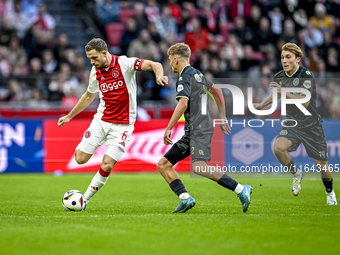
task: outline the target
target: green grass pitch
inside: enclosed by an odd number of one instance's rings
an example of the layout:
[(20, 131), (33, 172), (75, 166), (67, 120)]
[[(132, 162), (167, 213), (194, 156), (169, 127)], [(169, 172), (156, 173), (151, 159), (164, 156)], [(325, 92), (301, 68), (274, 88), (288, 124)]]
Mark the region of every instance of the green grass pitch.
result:
[[(187, 174), (180, 174), (188, 190), (196, 199), (196, 207), (183, 214), (170, 214), (177, 205), (178, 199), (159, 174), (112, 174), (107, 183), (91, 201), (84, 212), (70, 212), (63, 209), (61, 202), (63, 194), (70, 189), (78, 189), (84, 192), (93, 176), (88, 174), (56, 176), (44, 174), (2, 174), (0, 178), (1, 189), (0, 208), (0, 255), (31, 254), (116, 254), (134, 254), (138, 255), (169, 254), (173, 255), (184, 254), (310, 254), (340, 254), (340, 206), (327, 206), (324, 188), (319, 178), (305, 178), (302, 183), (302, 191), (297, 198), (291, 194), (291, 178), (237, 178), (242, 184), (250, 184), (253, 188), (252, 203), (247, 213), (243, 213), (240, 202), (235, 194), (208, 180), (201, 178), (192, 178)], [(340, 181), (335, 178), (334, 185), (340, 199)]]

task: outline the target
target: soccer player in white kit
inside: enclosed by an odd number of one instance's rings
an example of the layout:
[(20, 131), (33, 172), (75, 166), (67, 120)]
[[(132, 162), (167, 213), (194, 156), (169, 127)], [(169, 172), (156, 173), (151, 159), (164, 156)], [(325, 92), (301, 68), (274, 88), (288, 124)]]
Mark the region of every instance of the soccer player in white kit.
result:
[(86, 55), (90, 59), (93, 66), (90, 73), (88, 89), (81, 97), (76, 105), (66, 116), (62, 117), (57, 121), (60, 127), (69, 122), (72, 118), (85, 109), (92, 103), (99, 91), (100, 103), (96, 113), (90, 125), (76, 149), (75, 155), (75, 159), (78, 164), (84, 164), (89, 160), (97, 148), (106, 142), (106, 150), (99, 170), (93, 178), (89, 186), (84, 194), (86, 205), (89, 201), (107, 181), (111, 171), (123, 154), (133, 131), (137, 113), (136, 94), (137, 87), (136, 85), (135, 72), (141, 70), (152, 70), (155, 74), (157, 84), (164, 86), (168, 81), (168, 77), (164, 75), (163, 67), (160, 63), (142, 59), (134, 58), (129, 58), (125, 56), (116, 56), (109, 53), (107, 45), (104, 40), (97, 38), (93, 38), (85, 47)]

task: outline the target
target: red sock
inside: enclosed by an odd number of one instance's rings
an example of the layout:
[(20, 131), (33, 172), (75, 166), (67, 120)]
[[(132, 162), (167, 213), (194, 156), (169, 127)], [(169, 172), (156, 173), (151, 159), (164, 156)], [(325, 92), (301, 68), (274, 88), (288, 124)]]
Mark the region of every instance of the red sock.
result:
[(111, 172), (108, 172), (104, 170), (100, 167), (99, 172), (100, 175), (104, 177), (108, 177), (109, 176)]

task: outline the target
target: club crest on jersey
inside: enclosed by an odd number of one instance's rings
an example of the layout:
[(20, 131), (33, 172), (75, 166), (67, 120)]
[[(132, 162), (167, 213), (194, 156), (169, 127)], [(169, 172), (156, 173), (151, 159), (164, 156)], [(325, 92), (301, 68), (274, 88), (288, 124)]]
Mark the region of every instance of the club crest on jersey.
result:
[(118, 78), (119, 76), (119, 71), (117, 70), (113, 70), (112, 73), (113, 78)]
[(293, 81), (293, 85), (296, 86), (299, 84), (299, 79), (297, 78), (296, 77)]
[(286, 130), (281, 130), (279, 134), (282, 135), (287, 135), (288, 133), (288, 131)]
[(91, 135), (91, 131), (89, 129), (85, 134), (85, 138), (89, 138)]
[(197, 82), (202, 82), (202, 76), (204, 75), (200, 74), (195, 74), (194, 77), (195, 78)]
[(309, 80), (305, 80), (303, 84), (304, 87), (308, 89), (311, 88), (311, 81)]

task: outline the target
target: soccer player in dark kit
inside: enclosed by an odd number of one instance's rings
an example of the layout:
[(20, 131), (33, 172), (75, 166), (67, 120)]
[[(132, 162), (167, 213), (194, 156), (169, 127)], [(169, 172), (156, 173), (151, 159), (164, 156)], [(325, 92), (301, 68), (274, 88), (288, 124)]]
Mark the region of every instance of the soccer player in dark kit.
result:
[[(336, 195), (333, 189), (333, 181), (332, 174), (328, 165), (328, 157), (326, 140), (322, 125), (322, 120), (317, 111), (315, 102), (316, 98), (316, 85), (313, 73), (306, 68), (299, 66), (302, 55), (302, 50), (295, 44), (291, 43), (287, 43), (282, 47), (281, 56), (281, 62), (284, 69), (274, 76), (274, 80), (270, 84), (271, 88), (277, 88), (277, 93), (278, 99), (281, 98), (281, 88), (289, 87), (290, 88), (302, 88), (307, 89), (310, 93), (311, 97), (309, 101), (302, 104), (311, 115), (306, 115), (294, 104), (288, 104), (286, 108), (287, 113), (285, 126), (290, 127), (283, 127), (276, 140), (274, 146), (274, 153), (279, 162), (284, 166), (288, 168), (293, 175), (292, 193), (295, 197), (301, 192), (301, 180), (303, 177), (303, 171), (297, 167), (288, 152), (295, 151), (302, 142), (308, 154), (308, 156), (314, 158), (316, 167), (320, 171), (322, 180), (326, 189), (327, 205), (337, 205)], [(259, 110), (272, 103), (273, 92), (269, 97), (259, 104), (254, 104), (254, 108)], [(296, 93), (286, 93), (286, 99), (298, 99), (305, 98), (306, 94)]]
[[(225, 120), (220, 126), (223, 132), (228, 135), (230, 130), (225, 114), (225, 108), (222, 91), (221, 89), (213, 88), (213, 84), (209, 81), (205, 79), (204, 75), (198, 70), (193, 68), (189, 63), (191, 52), (189, 46), (183, 43), (178, 43), (169, 47), (168, 52), (170, 63), (174, 72), (180, 74), (176, 86), (177, 93), (176, 98), (178, 102), (164, 134), (163, 140), (166, 145), (173, 145), (170, 149), (159, 161), (157, 166), (158, 170), (167, 182), (172, 190), (181, 199), (173, 213), (183, 213), (197, 204), (195, 199), (188, 193), (178, 174), (173, 168), (176, 163), (191, 155), (192, 167), (195, 173), (208, 178), (216, 182), (222, 186), (236, 193), (242, 204), (243, 213), (247, 211), (250, 203), (250, 196), (252, 189), (249, 185), (241, 185), (222, 171), (216, 171), (214, 166), (207, 165), (206, 161), (210, 160), (211, 152), (210, 143), (214, 130), (211, 118), (209, 114), (202, 114), (201, 96), (211, 90), (218, 94), (221, 99), (220, 105), (218, 103), (219, 118)], [(174, 144), (171, 139), (171, 130), (183, 114), (185, 118), (185, 133), (183, 137)], [(208, 168), (211, 171), (204, 171)]]

